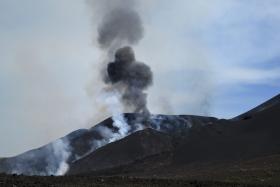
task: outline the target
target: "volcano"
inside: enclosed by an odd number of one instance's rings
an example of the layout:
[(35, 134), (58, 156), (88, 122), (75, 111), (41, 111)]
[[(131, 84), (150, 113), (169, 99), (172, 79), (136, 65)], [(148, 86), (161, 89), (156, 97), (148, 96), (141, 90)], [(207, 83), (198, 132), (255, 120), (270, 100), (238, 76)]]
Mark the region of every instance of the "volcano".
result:
[(225, 176), (252, 176), (269, 174), (271, 179), (279, 178), (280, 144), (280, 94), (268, 101), (245, 113), (231, 119), (219, 119), (212, 117), (208, 117), (188, 115), (152, 115), (148, 116), (136, 113), (128, 113), (123, 115), (130, 128), (125, 137), (110, 142), (106, 137), (106, 132), (117, 133), (119, 129), (114, 126), (112, 118), (107, 119), (89, 129), (80, 129), (42, 147), (24, 153), (14, 157), (0, 159), (0, 172), (11, 174), (38, 175), (92, 175), (97, 176), (101, 175), (142, 176), (206, 178), (225, 178)]

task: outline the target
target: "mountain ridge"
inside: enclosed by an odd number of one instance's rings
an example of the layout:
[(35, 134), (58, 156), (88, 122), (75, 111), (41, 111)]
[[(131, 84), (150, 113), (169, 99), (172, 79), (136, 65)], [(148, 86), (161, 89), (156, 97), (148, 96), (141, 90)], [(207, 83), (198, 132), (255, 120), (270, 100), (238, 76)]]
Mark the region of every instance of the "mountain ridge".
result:
[[(257, 157), (263, 157), (279, 153), (280, 141), (277, 134), (280, 129), (280, 119), (279, 115), (280, 107), (280, 95), (277, 96), (253, 109), (240, 115), (240, 117), (227, 120), (213, 117), (209, 117), (189, 115), (152, 115), (148, 117), (142, 114), (132, 113), (125, 113), (123, 116), (127, 123), (128, 130), (126, 136), (120, 137), (116, 139), (111, 139), (116, 135), (120, 136), (118, 127), (114, 126), (112, 118), (107, 118), (96, 125), (88, 129), (78, 129), (57, 140), (39, 148), (25, 152), (15, 157), (5, 158), (0, 159), (0, 173), (32, 175), (54, 175), (90, 173), (109, 173), (120, 174), (123, 170), (127, 171), (126, 174), (133, 173), (138, 173), (138, 175), (145, 175), (152, 171), (160, 173), (165, 169), (170, 171), (170, 175), (174, 171), (184, 167), (188, 168), (190, 164), (198, 162), (204, 163), (218, 161), (222, 163), (231, 160), (235, 161), (240, 160), (253, 159)], [(150, 151), (167, 144), (170, 149), (160, 149), (156, 152)], [(120, 159), (118, 164), (111, 163), (115, 159)], [(147, 137), (143, 140), (138, 137), (140, 133), (142, 137)], [(181, 175), (182, 173), (175, 172), (174, 175)], [(143, 170), (142, 173), (135, 166)], [(134, 150), (131, 154), (128, 150)], [(138, 164), (142, 160), (144, 164)], [(135, 142), (130, 146), (130, 142)], [(145, 148), (140, 147), (145, 144)], [(130, 157), (127, 155), (135, 155)]]

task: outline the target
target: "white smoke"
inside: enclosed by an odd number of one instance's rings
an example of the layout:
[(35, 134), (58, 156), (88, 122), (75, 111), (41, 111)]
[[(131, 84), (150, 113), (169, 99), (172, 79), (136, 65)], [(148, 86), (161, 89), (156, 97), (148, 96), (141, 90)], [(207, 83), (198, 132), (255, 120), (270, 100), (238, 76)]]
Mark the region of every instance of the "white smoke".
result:
[(58, 163), (56, 170), (54, 172), (52, 171), (48, 171), (48, 175), (62, 176), (63, 175), (68, 171), (69, 167), (68, 163), (67, 162), (68, 159), (71, 154), (71, 149), (70, 149), (68, 140), (64, 139), (59, 139), (57, 140), (51, 144), (53, 151), (54, 157)]
[(7, 165), (10, 169), (6, 172), (10, 174), (18, 174), (42, 176), (50, 176), (48, 175), (60, 176), (64, 175), (68, 170), (69, 166), (68, 164), (68, 160), (71, 154), (71, 147), (67, 138), (62, 138), (56, 140), (45, 147), (29, 151), (11, 159), (7, 161)]
[(121, 102), (121, 95), (114, 87), (109, 89), (105, 89), (101, 92), (99, 100), (103, 102), (107, 107), (107, 108), (112, 115), (113, 125), (114, 127), (118, 128), (118, 132), (116, 133), (112, 132), (110, 129), (106, 130), (104, 129), (99, 131), (105, 135), (104, 137), (107, 137), (109, 142), (113, 142), (127, 136), (128, 133), (130, 129), (130, 127), (127, 123), (124, 117), (123, 112), (123, 106)]

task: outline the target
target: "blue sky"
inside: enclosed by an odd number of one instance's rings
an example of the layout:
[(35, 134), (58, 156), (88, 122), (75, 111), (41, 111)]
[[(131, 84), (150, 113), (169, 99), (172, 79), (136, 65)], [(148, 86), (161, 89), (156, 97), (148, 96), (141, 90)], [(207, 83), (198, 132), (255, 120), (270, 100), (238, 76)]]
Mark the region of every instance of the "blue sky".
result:
[[(154, 85), (148, 91), (149, 108), (154, 113), (211, 115), (223, 118), (231, 118), (259, 104), (280, 92), (280, 0), (196, 0), (175, 0), (171, 2), (167, 0), (140, 0), (137, 7), (143, 20), (145, 31), (145, 35), (143, 39), (135, 48), (137, 59), (150, 65), (154, 73)], [(100, 20), (96, 12), (98, 0), (94, 0), (92, 4), (82, 0), (24, 0), (0, 0), (0, 134), (0, 156), (11, 156), (39, 146), (79, 128), (87, 128), (111, 114), (103, 112), (102, 105), (96, 101), (96, 97), (103, 85), (99, 75), (102, 54), (96, 46), (96, 26)]]

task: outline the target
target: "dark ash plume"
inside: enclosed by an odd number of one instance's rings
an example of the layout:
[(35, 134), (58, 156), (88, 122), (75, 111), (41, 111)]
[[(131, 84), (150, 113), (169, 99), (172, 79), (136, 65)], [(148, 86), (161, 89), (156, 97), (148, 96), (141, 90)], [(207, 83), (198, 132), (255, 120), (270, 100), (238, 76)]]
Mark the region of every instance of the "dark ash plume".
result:
[(106, 52), (108, 59), (115, 58), (114, 61), (109, 63), (105, 69), (106, 71), (102, 72), (104, 77), (104, 81), (111, 89), (107, 89), (117, 91), (120, 96), (121, 101), (125, 108), (133, 112), (141, 112), (146, 114), (150, 114), (147, 108), (147, 94), (143, 92), (152, 84), (152, 72), (149, 66), (143, 63), (136, 61), (134, 52), (131, 47), (123, 47), (137, 44), (142, 39), (144, 34), (144, 30), (141, 18), (136, 10), (135, 4), (134, 0), (126, 1), (115, 0), (117, 1), (102, 1), (100, 6), (102, 7), (102, 16), (101, 21), (98, 27), (98, 32), (97, 40), (100, 48)]
[(110, 48), (114, 46), (122, 45), (123, 43), (131, 45), (133, 44), (137, 44), (137, 43), (143, 36), (143, 29), (144, 31), (140, 17), (135, 11), (122, 8), (118, 8), (118, 9), (113, 10), (106, 15), (105, 16), (102, 23), (101, 24), (98, 29), (98, 42), (101, 48), (106, 49)]
[(148, 114), (149, 112), (146, 105), (147, 103), (146, 94), (142, 91), (152, 84), (152, 80), (153, 76), (150, 67), (143, 63), (135, 61), (135, 56), (132, 47), (124, 47), (117, 50), (115, 54), (115, 61), (108, 64), (107, 68), (108, 78), (108, 82), (113, 85), (119, 83), (120, 83), (123, 91), (122, 96), (123, 103), (128, 106), (133, 106), (134, 112), (142, 112)]

